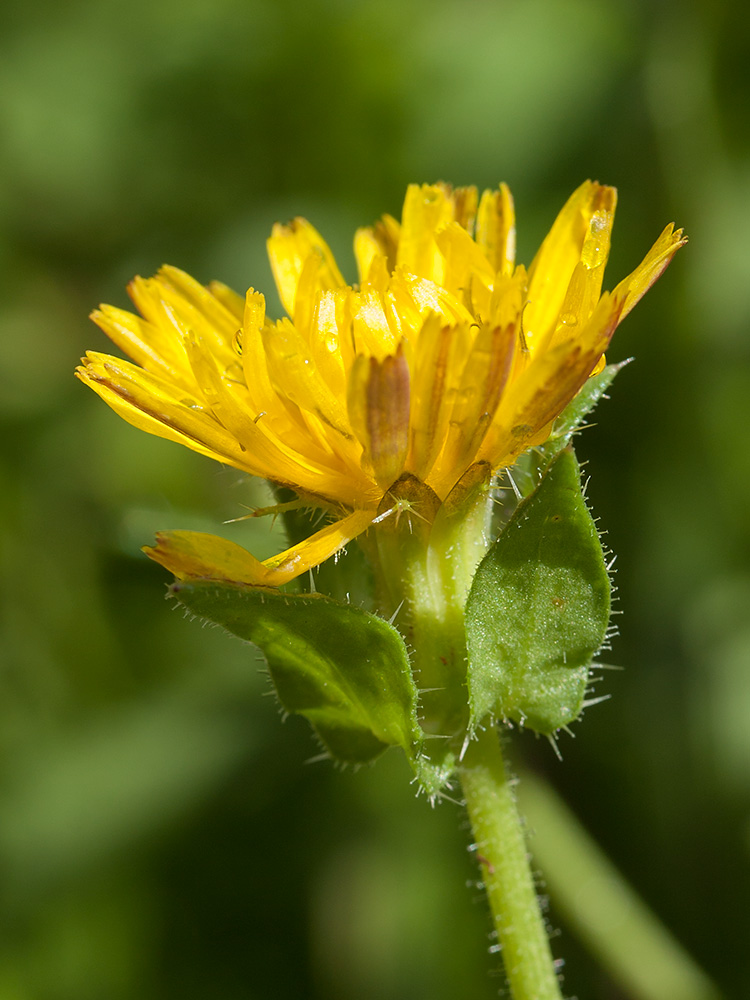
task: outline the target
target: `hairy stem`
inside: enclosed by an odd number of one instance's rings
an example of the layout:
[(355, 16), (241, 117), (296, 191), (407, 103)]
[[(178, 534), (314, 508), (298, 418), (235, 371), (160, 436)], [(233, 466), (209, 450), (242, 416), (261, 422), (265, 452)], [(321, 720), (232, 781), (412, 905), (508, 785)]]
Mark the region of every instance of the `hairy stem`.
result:
[(548, 936), (535, 888), (522, 825), (494, 726), (488, 726), (468, 747), (460, 772), (465, 800), (474, 835), (474, 840), (509, 986), (514, 1000), (561, 1000), (560, 988), (550, 948)]

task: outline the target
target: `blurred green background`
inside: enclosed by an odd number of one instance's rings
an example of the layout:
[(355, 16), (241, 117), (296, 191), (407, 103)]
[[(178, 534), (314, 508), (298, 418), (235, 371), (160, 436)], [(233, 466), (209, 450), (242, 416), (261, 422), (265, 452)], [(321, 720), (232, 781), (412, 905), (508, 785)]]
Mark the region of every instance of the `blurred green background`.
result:
[[(396, 752), (357, 774), (305, 762), (318, 752), (303, 721), (281, 719), (251, 649), (173, 613), (163, 598), (167, 575), (139, 552), (158, 527), (220, 530), (263, 492), (236, 472), (130, 428), (72, 378), (84, 349), (107, 350), (105, 338), (85, 317), (100, 300), (125, 305), (126, 280), (173, 262), (201, 279), (272, 290), (264, 243), (272, 222), (303, 213), (326, 235), (351, 278), (353, 228), (399, 208), (408, 181), (512, 185), (519, 219), (519, 258), (527, 263), (567, 195), (587, 176), (618, 186), (621, 197), (607, 287), (631, 270), (670, 219), (687, 228), (692, 242), (616, 335), (610, 360), (635, 356), (577, 446), (592, 475), (588, 493), (618, 560), (621, 629), (610, 658), (627, 670), (606, 675), (611, 701), (588, 712), (558, 764), (546, 744), (522, 735), (516, 748), (555, 784), (610, 856), (730, 998), (747, 996), (750, 805), (750, 265), (744, 221), (750, 208), (748, 70), (750, 20), (741, 4), (586, 0), (215, 0), (5, 1), (0, 19), (0, 477), (0, 1000), (182, 1000), (274, 998), (482, 1000), (498, 995), (497, 957), (487, 955), (489, 925), (459, 808), (417, 800)], [(566, 988), (581, 1000), (627, 997), (556, 916), (555, 952), (566, 959)], [(278, 544), (266, 526), (237, 525), (232, 535), (266, 555)]]

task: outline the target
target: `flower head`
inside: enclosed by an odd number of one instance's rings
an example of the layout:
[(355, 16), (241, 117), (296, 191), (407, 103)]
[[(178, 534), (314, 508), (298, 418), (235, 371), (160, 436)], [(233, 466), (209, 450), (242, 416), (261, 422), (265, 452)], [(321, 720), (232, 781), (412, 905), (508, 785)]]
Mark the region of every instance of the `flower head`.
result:
[(128, 290), (141, 315), (103, 305), (92, 318), (135, 363), (90, 352), (77, 374), (117, 412), (134, 425), (257, 476), (292, 488), (309, 502), (335, 513), (336, 520), (297, 546), (264, 563), (218, 537), (176, 532), (153, 554), (179, 576), (206, 576), (218, 562), (236, 582), (279, 585), (323, 561), (381, 517), (393, 484), (406, 475), (422, 482), (442, 502), (468, 469), (479, 462), (498, 470), (547, 438), (553, 422), (591, 375), (599, 370), (614, 329), (660, 275), (685, 239), (669, 225), (637, 268), (610, 293), (601, 293), (616, 200), (616, 189), (588, 181), (572, 193), (528, 269), (515, 263), (515, 220), (511, 195), (505, 184), (493, 192), (441, 185), (408, 187), (400, 223), (390, 216), (354, 235), (359, 285), (347, 286), (322, 236), (305, 219), (274, 227), (267, 250), (286, 318), (269, 320), (263, 295), (250, 288), (244, 299), (220, 283), (203, 286), (182, 271), (166, 266), (152, 279), (135, 278)]

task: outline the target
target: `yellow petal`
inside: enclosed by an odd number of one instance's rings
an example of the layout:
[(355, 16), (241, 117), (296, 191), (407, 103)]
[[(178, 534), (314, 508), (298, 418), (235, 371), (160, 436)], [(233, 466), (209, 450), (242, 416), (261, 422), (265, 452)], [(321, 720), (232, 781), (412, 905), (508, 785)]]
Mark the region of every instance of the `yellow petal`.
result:
[(408, 272), (438, 283), (443, 282), (444, 262), (435, 242), (435, 234), (438, 228), (450, 222), (453, 217), (453, 203), (445, 187), (438, 185), (410, 185), (407, 190), (402, 215), (402, 223), (396, 262)]
[[(581, 252), (581, 259), (574, 269), (557, 322), (570, 330), (576, 326), (582, 326), (588, 321), (600, 297), (604, 272), (609, 254), (614, 211), (614, 199), (611, 198), (611, 207), (607, 207), (607, 199), (602, 199), (603, 205), (592, 214)], [(602, 189), (607, 192), (615, 189)]]
[(351, 433), (347, 416), (345, 401), (335, 395), (320, 374), (304, 339), (293, 325), (287, 320), (282, 320), (273, 327), (266, 327), (262, 333), (269, 379), (279, 397), (291, 400), (303, 411), (309, 411), (316, 415), (326, 424), (346, 437)]
[(678, 249), (687, 243), (682, 230), (674, 231), (674, 227), (671, 223), (665, 229), (640, 265), (626, 278), (616, 286), (615, 293), (626, 292), (625, 302), (621, 316), (621, 320), (626, 316), (666, 269)]
[(451, 222), (436, 235), (436, 243), (445, 259), (443, 287), (467, 306), (471, 306), (471, 279), (474, 274), (488, 286), (492, 284), (495, 273), (479, 247), (464, 228), (455, 222)]
[(75, 374), (131, 425), (167, 439), (175, 441), (209, 457), (263, 477), (269, 475), (269, 468), (261, 463), (256, 456), (247, 454), (235, 438), (212, 417), (203, 399), (187, 394), (164, 380), (120, 359), (90, 352)]
[(505, 327), (509, 325), (519, 325), (523, 312), (527, 290), (527, 276), (523, 266), (519, 265), (512, 275), (506, 275), (498, 274), (495, 280), (490, 299), (486, 320), (487, 324), (496, 327)]
[[(424, 482), (444, 444), (444, 425), (447, 420), (451, 395), (448, 389), (450, 375), (454, 371), (452, 347), (457, 346), (458, 330), (444, 325), (437, 314), (431, 314), (425, 322), (419, 336), (419, 349), (416, 353), (411, 382), (411, 438), (407, 469)], [(468, 334), (464, 327), (462, 333)]]
[(351, 332), (351, 316), (346, 315), (349, 296), (348, 291), (340, 290), (336, 292), (323, 292), (318, 296), (310, 328), (310, 349), (318, 370), (332, 392), (340, 399), (346, 399), (346, 371), (353, 361), (353, 352)]
[(375, 511), (355, 511), (280, 554), (261, 562), (245, 549), (235, 543), (211, 534), (187, 531), (166, 531), (157, 533), (157, 545), (144, 547), (146, 554), (171, 572), (180, 580), (212, 580), (239, 585), (277, 587), (286, 583), (329, 558), (369, 527), (375, 515)]
[(373, 357), (360, 356), (355, 363), (350, 377), (349, 404), (350, 420), (370, 462), (376, 481), (383, 490), (388, 489), (403, 470), (409, 444), (410, 391), (409, 369), (403, 352), (400, 348), (395, 355), (387, 356), (381, 361)]
[(476, 334), (475, 341), (462, 367), (461, 381), (455, 394), (443, 451), (427, 481), (439, 496), (444, 497), (473, 460), (494, 417), (510, 375), (517, 337), (515, 323), (503, 328), (480, 327)]
[(362, 473), (354, 477), (327, 453), (321, 453), (305, 434), (302, 438), (302, 451), (294, 451), (295, 437), (282, 439), (253, 415), (242, 393), (245, 387), (222, 377), (209, 351), (194, 337), (186, 343), (201, 386), (202, 397), (190, 397), (173, 385), (130, 364), (108, 356), (89, 353), (78, 375), (129, 423), (162, 437), (176, 441), (198, 452), (261, 477), (293, 485), (342, 503), (354, 503), (360, 496), (369, 495), (371, 484)]
[(588, 181), (571, 196), (542, 245), (528, 274), (515, 263), (513, 202), (505, 184), (477, 199), (476, 188), (453, 189), (443, 184), (408, 188), (401, 225), (389, 215), (354, 238), (361, 286), (346, 287), (328, 247), (314, 228), (302, 219), (274, 229), (268, 244), (272, 270), (289, 319), (269, 323), (263, 297), (251, 289), (244, 300), (218, 282), (205, 286), (175, 268), (165, 267), (152, 279), (135, 278), (129, 290), (143, 318), (105, 306), (94, 315), (97, 322), (141, 367), (92, 354), (79, 376), (132, 424), (250, 472), (289, 486), (327, 507), (376, 510), (394, 481), (412, 478), (443, 501), (469, 462), (505, 464), (549, 434), (549, 426), (591, 373), (600, 369), (613, 328), (660, 275), (684, 239), (669, 226), (637, 269), (609, 295), (600, 297), (616, 198), (616, 190)]
[(463, 304), (440, 285), (399, 269), (394, 274), (390, 284), (390, 291), (395, 310), (401, 318), (403, 336), (413, 338), (415, 331), (421, 329), (422, 324), (430, 313), (435, 313), (441, 316), (446, 324), (469, 323), (474, 322), (474, 317)]
[(514, 204), (509, 188), (503, 182), (497, 191), (484, 190), (479, 206), (476, 231), (476, 241), (494, 273), (511, 274), (515, 263), (516, 239)]
[(374, 228), (370, 227), (363, 227), (356, 230), (354, 241), (354, 250), (360, 284), (365, 283), (368, 279), (373, 263), (376, 259), (383, 257), (382, 247), (376, 236)]
[(183, 328), (175, 323), (172, 311), (166, 307), (161, 290), (161, 282), (157, 275), (147, 279), (137, 274), (127, 286), (127, 292), (141, 315), (157, 329), (172, 336), (182, 337)]
[(294, 325), (302, 336), (308, 337), (317, 297), (321, 288), (321, 273), (323, 262), (319, 253), (312, 253), (303, 263), (297, 283), (294, 306), (292, 317)]
[(386, 215), (372, 227), (362, 227), (355, 231), (354, 250), (360, 285), (372, 280), (373, 268), (382, 265), (387, 274), (395, 268), (397, 251), (400, 235), (400, 224), (392, 216)]
[(352, 313), (352, 334), (357, 354), (364, 354), (381, 359), (390, 354), (396, 349), (397, 341), (396, 333), (392, 328), (385, 310), (382, 294), (367, 286), (353, 298), (354, 307)]
[(228, 366), (236, 359), (234, 344), (237, 327), (236, 318), (203, 286), (188, 275), (176, 268), (164, 266), (155, 277), (148, 279), (136, 277), (128, 287), (129, 294), (145, 318), (161, 329), (164, 335), (182, 343), (190, 333), (201, 334), (211, 345), (211, 349), (219, 363)]
[[(529, 347), (533, 351), (537, 345), (543, 345), (555, 331), (574, 270), (579, 263), (603, 268), (609, 244), (608, 234), (611, 227), (616, 201), (616, 190), (588, 180), (575, 191), (561, 211), (536, 256), (529, 270), (528, 306), (524, 315), (524, 327)], [(596, 274), (601, 283), (601, 271)], [(585, 248), (588, 256), (583, 259)]]
[(475, 186), (458, 187), (452, 192), (453, 208), (453, 219), (470, 234), (473, 233), (477, 212), (478, 192)]
[(569, 338), (534, 358), (522, 374), (511, 383), (498, 409), (496, 418), (479, 451), (478, 458), (489, 461), (493, 468), (510, 464), (521, 452), (545, 439), (544, 431), (574, 397), (591, 374), (610, 341), (619, 320), (623, 302), (623, 297), (605, 294), (586, 327), (577, 337)]
[(386, 259), (389, 271), (393, 270), (396, 265), (398, 250), (401, 238), (402, 227), (400, 222), (389, 214), (384, 214), (375, 225), (375, 234), (381, 247), (383, 255)]
[(362, 490), (368, 490), (370, 483), (361, 472), (349, 473), (348, 468), (353, 464), (355, 471), (360, 449), (352, 442), (344, 462), (333, 446), (340, 439), (340, 435), (328, 437), (314, 415), (298, 408), (292, 403), (285, 407), (277, 400), (276, 406), (266, 413), (254, 413), (245, 384), (226, 376), (217, 366), (210, 352), (199, 337), (189, 337), (186, 343), (191, 362), (207, 402), (218, 422), (230, 432), (248, 457), (245, 467), (251, 462), (264, 463), (264, 477), (279, 482), (294, 484), (308, 491), (353, 505)]
[(242, 547), (230, 541), (208, 533), (188, 531), (163, 531), (156, 534), (156, 546), (144, 546), (143, 551), (151, 558), (170, 571), (180, 580), (209, 580), (244, 585), (254, 585), (260, 583), (265, 571), (263, 564)]
[(169, 303), (181, 317), (184, 324), (194, 330), (199, 330), (204, 333), (210, 332), (218, 348), (222, 350), (231, 346), (237, 327), (237, 317), (207, 288), (184, 271), (170, 265), (165, 265), (159, 271), (157, 278), (165, 301)]
[(245, 302), (245, 298), (223, 283), (218, 281), (212, 281), (207, 286), (210, 293), (230, 312), (233, 317), (241, 323), (243, 317)]
[(91, 314), (91, 318), (110, 338), (115, 344), (144, 369), (172, 380), (192, 392), (196, 391), (194, 380), (181, 339), (172, 326), (165, 330), (125, 310), (103, 304)]
[[(424, 323), (419, 339), (419, 349), (416, 353), (413, 367), (412, 390), (412, 433), (411, 448), (407, 468), (424, 481), (432, 483), (437, 478), (443, 483), (447, 465), (439, 458), (450, 435), (456, 401), (460, 395), (466, 359), (471, 353), (475, 339), (475, 332), (468, 322), (447, 327), (438, 315), (432, 314)], [(433, 473), (435, 463), (439, 462), (440, 468)]]
[(317, 272), (317, 289), (322, 290), (332, 290), (345, 284), (330, 249), (316, 229), (306, 220), (299, 218), (287, 226), (276, 224), (267, 243), (268, 253), (273, 274), (282, 304), (290, 317), (294, 316), (298, 285), (305, 263), (311, 256), (317, 259), (319, 266)]
[(272, 413), (279, 408), (278, 396), (270, 381), (263, 341), (263, 331), (266, 321), (264, 296), (250, 287), (246, 294), (241, 335), (239, 343), (245, 384), (247, 388), (251, 415), (256, 419), (258, 414)]

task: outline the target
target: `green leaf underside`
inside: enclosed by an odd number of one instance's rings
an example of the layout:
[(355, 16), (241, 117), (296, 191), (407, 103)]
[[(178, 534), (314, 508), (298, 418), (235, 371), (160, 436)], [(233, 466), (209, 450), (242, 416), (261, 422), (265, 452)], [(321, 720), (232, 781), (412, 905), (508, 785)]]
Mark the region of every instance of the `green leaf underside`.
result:
[(240, 638), (252, 642), (263, 651), (280, 702), (288, 712), (305, 715), (332, 756), (342, 762), (357, 764), (372, 760), (392, 744), (403, 747), (412, 763), (421, 737), (416, 712), (417, 693), (412, 679), (406, 647), (398, 631), (385, 621), (358, 608), (317, 594), (296, 595), (260, 588), (239, 587), (213, 581), (177, 582), (169, 590), (178, 602), (196, 616), (219, 625)]
[[(510, 471), (515, 492), (525, 498), (536, 488), (549, 465), (562, 450), (570, 444), (573, 437), (581, 428), (586, 418), (597, 405), (619, 372), (629, 361), (606, 366), (598, 375), (589, 378), (577, 395), (555, 421), (550, 435), (545, 443), (529, 450), (518, 457)], [(501, 529), (510, 517), (517, 504), (505, 483), (506, 497), (496, 506), (493, 516), (495, 527)]]
[(607, 365), (600, 373), (588, 379), (578, 393), (555, 422), (549, 438), (539, 449), (543, 456), (551, 461), (569, 442), (589, 413), (593, 410), (604, 395), (618, 373), (629, 362), (625, 362)]
[(487, 715), (514, 721), (547, 735), (576, 719), (582, 709), (591, 661), (604, 641), (610, 615), (610, 583), (597, 531), (582, 496), (579, 467), (571, 448), (559, 453), (535, 491), (519, 506), (504, 531), (485, 556), (476, 573), (466, 604), (466, 625), (469, 662), (468, 681), (471, 712), (471, 727), (474, 731)]

